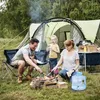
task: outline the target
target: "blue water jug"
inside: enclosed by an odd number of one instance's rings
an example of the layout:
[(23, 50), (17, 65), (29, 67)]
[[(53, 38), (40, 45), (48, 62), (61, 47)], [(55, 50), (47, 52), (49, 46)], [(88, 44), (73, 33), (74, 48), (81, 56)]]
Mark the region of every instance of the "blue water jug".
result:
[(78, 74), (72, 76), (72, 89), (75, 90), (85, 90), (86, 88), (86, 76), (82, 76), (84, 75), (78, 73)]
[[(77, 75), (78, 76), (82, 75), (82, 72), (75, 71), (77, 72), (74, 72), (72, 76), (76, 76)], [(70, 78), (70, 82), (72, 82), (72, 77)]]

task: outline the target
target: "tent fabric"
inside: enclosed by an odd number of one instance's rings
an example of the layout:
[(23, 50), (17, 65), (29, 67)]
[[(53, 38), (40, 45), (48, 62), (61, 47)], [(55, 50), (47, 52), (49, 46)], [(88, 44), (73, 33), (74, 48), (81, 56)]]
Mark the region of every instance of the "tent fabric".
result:
[[(48, 20), (42, 23), (33, 23), (30, 25), (29, 32), (28, 32), (26, 37), (25, 38), (22, 42), (22, 44), (24, 44), (27, 40), (32, 38), (36, 38), (40, 41), (39, 44), (38, 50), (40, 50), (41, 46), (43, 48), (45, 48), (44, 45), (46, 46), (50, 43), (50, 39), (51, 35), (55, 34), (58, 38), (59, 40), (59, 44), (60, 48), (63, 48), (63, 44), (64, 40), (69, 39), (73, 39), (75, 43), (75, 44), (79, 42), (80, 40), (84, 40), (85, 38), (92, 41), (93, 42), (95, 42), (97, 37), (100, 38), (100, 20), (73, 20), (73, 21), (70, 19), (65, 20), (63, 19), (58, 19), (54, 18), (52, 21), (52, 19), (48, 21)], [(21, 46), (19, 47), (23, 46), (20, 44)]]
[[(85, 20), (79, 20), (81, 21), (77, 20), (76, 20), (74, 21), (78, 24), (82, 31), (86, 39), (88, 39), (92, 41), (93, 42), (94, 42), (97, 34), (98, 29), (99, 27), (100, 28), (99, 26), (100, 22), (100, 20), (87, 20), (83, 21)], [(59, 22), (51, 22), (47, 24), (46, 24), (45, 28), (46, 26), (45, 33), (48, 35), (45, 37), (50, 38), (50, 36), (56, 32), (57, 30), (58, 29), (63, 26), (68, 24), (70, 23), (63, 22), (57, 23)], [(41, 23), (36, 24), (38, 23), (32, 23), (30, 26), (30, 30), (29, 28), (30, 34), (30, 38), (31, 38), (36, 30), (40, 25)], [(49, 29), (48, 31), (48, 27), (50, 27)]]
[(24, 38), (18, 46), (17, 48), (19, 49), (20, 48), (26, 44), (27, 44), (27, 42), (30, 38), (29, 39), (30, 33), (28, 31), (26, 35)]
[(18, 49), (27, 44), (27, 41), (31, 39), (34, 34), (36, 30), (41, 24), (42, 23), (32, 23), (29, 28), (29, 32), (27, 32), (26, 36), (24, 38), (20, 44), (19, 44), (17, 48), (18, 48)]
[[(58, 30), (61, 32), (62, 30), (59, 30), (59, 29), (63, 27), (63, 30), (63, 31), (67, 31), (65, 30), (70, 31), (70, 24), (65, 22), (51, 22), (47, 24), (46, 23), (45, 29), (45, 33), (46, 37), (45, 37), (48, 44), (50, 41), (50, 39), (51, 35), (55, 34)], [(64, 27), (64, 26), (66, 26), (66, 30)]]
[(84, 33), (85, 38), (92, 41), (94, 43), (97, 33), (99, 27), (100, 21), (100, 20), (87, 20), (83, 21), (75, 21), (81, 28), (83, 33)]
[(31, 38), (35, 32), (37, 28), (42, 24), (40, 23), (32, 23), (30, 26), (29, 31), (30, 35), (29, 33), (30, 40)]
[[(83, 39), (82, 34), (78, 28), (78, 24), (76, 27), (74, 24), (64, 21), (53, 21), (55, 22), (49, 21), (51, 22), (45, 23), (43, 24), (42, 22), (41, 26), (39, 26), (36, 32), (35, 32), (33, 37), (39, 39), (40, 43), (39, 41), (39, 47), (38, 45), (37, 51), (43, 49), (47, 48), (44, 46), (48, 46), (49, 42), (50, 44), (50, 39), (51, 35), (56, 35), (58, 38), (59, 43), (58, 41), (58, 43), (61, 49), (65, 48), (64, 47), (64, 46), (63, 42), (67, 39), (72, 39), (76, 40), (74, 41), (76, 45), (76, 41), (77, 39), (77, 43), (81, 40)], [(75, 35), (70, 35), (73, 34), (74, 34), (75, 31), (75, 33)], [(74, 30), (74, 31), (70, 31), (73, 30)], [(74, 38), (72, 37), (74, 36)]]
[(100, 45), (100, 23), (99, 26), (97, 34), (95, 41), (95, 42), (99, 47)]

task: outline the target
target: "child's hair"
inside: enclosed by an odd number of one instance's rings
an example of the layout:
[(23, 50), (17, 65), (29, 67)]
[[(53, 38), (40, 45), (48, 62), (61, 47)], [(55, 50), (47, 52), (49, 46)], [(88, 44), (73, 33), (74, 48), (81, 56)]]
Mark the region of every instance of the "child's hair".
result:
[(50, 39), (51, 39), (51, 43), (53, 39), (54, 41), (55, 39), (55, 43), (58, 43), (58, 39), (56, 35), (52, 35)]

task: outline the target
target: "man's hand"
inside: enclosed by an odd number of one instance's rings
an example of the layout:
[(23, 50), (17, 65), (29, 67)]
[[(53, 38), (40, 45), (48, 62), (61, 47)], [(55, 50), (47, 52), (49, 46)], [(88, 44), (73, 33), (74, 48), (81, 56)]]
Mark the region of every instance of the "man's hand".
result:
[(35, 59), (33, 59), (33, 61), (36, 65), (37, 64), (37, 60)]
[(38, 67), (36, 67), (36, 70), (41, 73), (43, 73), (42, 69)]
[(30, 60), (31, 58), (33, 61), (34, 57), (35, 56), (30, 56)]

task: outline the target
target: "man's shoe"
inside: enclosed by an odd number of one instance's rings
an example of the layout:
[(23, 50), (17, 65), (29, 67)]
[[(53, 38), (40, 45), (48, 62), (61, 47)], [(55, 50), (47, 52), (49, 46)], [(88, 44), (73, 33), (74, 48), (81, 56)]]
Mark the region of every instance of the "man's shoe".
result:
[(27, 75), (26, 78), (28, 80), (32, 81), (32, 79), (31, 75)]
[(22, 76), (19, 76), (18, 78), (18, 82), (19, 84), (22, 83)]

